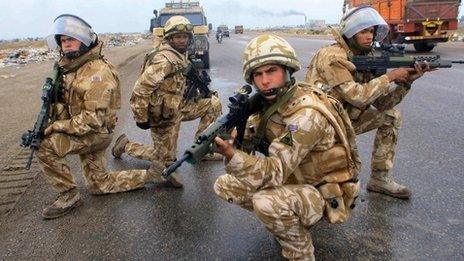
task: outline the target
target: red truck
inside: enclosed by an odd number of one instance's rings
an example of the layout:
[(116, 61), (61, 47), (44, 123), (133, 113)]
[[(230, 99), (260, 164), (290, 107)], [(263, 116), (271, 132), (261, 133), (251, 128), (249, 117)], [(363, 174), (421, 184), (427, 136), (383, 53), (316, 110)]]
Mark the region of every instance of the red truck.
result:
[(450, 30), (456, 30), (458, 27), (458, 17), (461, 0), (345, 0), (343, 9), (355, 7), (362, 5), (369, 5), (377, 10), (390, 26), (390, 33), (386, 41), (390, 43), (398, 43), (413, 44), (415, 49), (420, 52), (432, 50), (438, 42), (447, 42), (451, 34)]

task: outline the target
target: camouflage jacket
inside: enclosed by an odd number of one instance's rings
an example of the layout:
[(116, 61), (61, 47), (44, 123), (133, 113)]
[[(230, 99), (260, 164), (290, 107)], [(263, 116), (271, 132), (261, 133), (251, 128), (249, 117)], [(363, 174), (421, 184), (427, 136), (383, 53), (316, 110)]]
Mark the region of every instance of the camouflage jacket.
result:
[(188, 66), (188, 62), (186, 54), (181, 54), (174, 49), (164, 40), (157, 49), (155, 55), (145, 61), (140, 75), (135, 85), (130, 99), (130, 103), (134, 116), (135, 121), (141, 123), (149, 121), (150, 116), (153, 122), (163, 120), (173, 119), (179, 112), (182, 101), (182, 96), (186, 87), (186, 78), (183, 73)]
[(332, 30), (337, 43), (323, 48), (318, 51), (312, 59), (308, 67), (305, 80), (309, 83), (321, 87), (342, 102), (347, 103), (362, 110), (376, 101), (379, 97), (384, 96), (390, 91), (390, 86), (388, 78), (386, 74), (376, 78), (369, 72), (364, 72), (356, 71), (354, 64), (349, 61), (348, 57), (353, 55), (348, 46), (342, 37), (337, 31)]
[[(302, 183), (314, 185), (320, 184), (324, 181), (324, 177), (337, 170), (349, 168), (347, 180), (356, 176), (360, 166), (360, 162), (356, 147), (354, 131), (346, 113), (339, 103), (334, 99), (328, 100), (328, 96), (319, 90), (304, 83), (296, 83), (294, 95), (275, 112), (269, 119), (266, 126), (265, 135), (266, 139), (271, 142), (268, 151), (268, 157), (260, 157), (248, 154), (243, 151), (236, 149), (233, 157), (226, 165), (227, 173), (232, 174), (243, 183), (256, 189), (280, 186), (286, 184), (295, 184)], [(260, 122), (263, 112), (249, 117), (245, 139), (250, 139)], [(336, 116), (329, 112), (331, 118), (336, 118), (340, 124), (334, 123), (338, 126), (333, 126), (331, 121), (320, 111), (327, 110), (329, 102), (337, 103), (339, 108), (331, 108), (330, 112), (337, 110)], [(331, 151), (330, 155), (325, 152)]]
[(91, 133), (110, 133), (116, 124), (116, 113), (120, 106), (120, 92), (119, 79), (114, 67), (107, 61), (103, 57), (101, 53), (103, 44), (100, 42), (99, 44), (86, 53), (73, 60), (63, 57), (59, 62), (62, 72), (62, 92), (59, 103), (54, 106), (54, 113), (57, 120), (52, 124), (54, 131), (66, 133), (72, 135), (81, 136)]

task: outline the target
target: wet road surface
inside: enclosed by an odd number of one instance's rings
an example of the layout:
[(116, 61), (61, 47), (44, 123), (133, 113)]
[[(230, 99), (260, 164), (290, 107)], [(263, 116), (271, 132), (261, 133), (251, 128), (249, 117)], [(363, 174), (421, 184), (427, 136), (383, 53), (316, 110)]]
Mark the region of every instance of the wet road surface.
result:
[[(196, 165), (183, 164), (178, 170), (185, 185), (183, 191), (151, 185), (133, 192), (101, 196), (91, 196), (85, 188), (76, 156), (70, 156), (70, 161), (85, 203), (64, 218), (48, 221), (41, 220), (41, 210), (54, 199), (55, 194), (39, 174), (10, 213), (0, 223), (0, 259), (13, 260), (23, 259), (90, 260), (96, 259), (179, 260), (280, 260), (280, 246), (250, 212), (222, 201), (214, 194), (213, 183), (218, 176), (224, 173), (222, 162), (207, 162)], [(396, 179), (408, 185), (413, 192), (413, 198), (406, 201), (366, 192), (364, 188), (369, 174), (370, 155), (373, 142), (373, 132), (359, 137), (359, 146), (364, 165), (360, 176), (363, 188), (352, 218), (344, 224), (335, 225), (322, 221), (311, 228), (316, 258), (322, 260), (463, 260), (464, 226), (463, 180), (464, 138), (462, 115), (464, 111), (464, 65), (457, 65), (452, 68), (431, 73), (418, 80), (399, 108), (403, 116), (403, 126), (400, 132), (396, 163), (392, 174)], [(211, 42), (211, 66), (212, 88), (218, 90), (225, 110), (228, 96), (243, 83), (241, 68), (241, 53), (252, 35), (232, 35), (221, 43)], [(124, 132), (133, 140), (150, 143), (150, 133), (136, 128), (128, 104), (130, 93), (138, 73), (147, 45), (131, 49), (124, 57), (114, 51), (107, 57), (118, 65), (123, 87), (123, 108), (119, 113), (120, 120), (115, 132), (115, 137)], [(303, 70), (297, 73), (297, 78), (302, 79), (309, 60), (316, 50), (332, 41), (287, 37), (301, 59)], [(113, 159), (108, 152), (109, 169), (148, 168), (148, 162), (138, 161), (125, 156), (120, 160)], [(464, 59), (464, 44), (444, 44), (436, 49), (435, 54), (441, 54), (443, 58)], [(178, 155), (191, 143), (198, 121), (182, 124)], [(46, 72), (46, 65), (36, 65), (23, 70)], [(38, 105), (30, 109), (33, 116), (21, 116), (30, 121), (34, 120)], [(4, 144), (13, 146), (13, 142), (6, 140)]]

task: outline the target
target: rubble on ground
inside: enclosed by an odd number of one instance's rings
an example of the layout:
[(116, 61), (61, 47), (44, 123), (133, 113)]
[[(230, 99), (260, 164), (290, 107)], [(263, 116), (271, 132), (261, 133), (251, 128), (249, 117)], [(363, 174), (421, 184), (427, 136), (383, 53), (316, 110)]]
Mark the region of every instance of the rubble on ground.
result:
[(454, 32), (450, 38), (450, 41), (459, 42), (464, 42), (464, 34), (462, 31), (461, 33), (457, 32), (455, 34)]
[[(59, 51), (51, 50), (45, 46), (39, 47), (28, 47), (14, 48), (2, 49), (0, 45), (0, 68), (11, 66), (20, 66), (31, 63), (36, 63), (44, 61), (58, 60), (59, 56)], [(102, 34), (100, 37), (105, 44), (106, 48), (110, 48), (118, 46), (130, 46), (137, 45), (141, 41), (147, 37), (142, 34), (138, 33), (134, 34), (125, 34), (119, 33), (117, 34)]]
[(27, 48), (22, 48), (10, 50), (0, 50), (0, 68), (17, 65), (22, 65), (30, 63), (36, 63), (38, 62), (57, 59), (59, 56), (58, 52), (49, 50), (48, 48), (44, 47), (38, 48), (34, 48), (31, 47)]
[(141, 40), (142, 42), (143, 38), (142, 34), (113, 34), (109, 35), (105, 35), (107, 36), (104, 38), (108, 38), (105, 41), (107, 47), (109, 48), (119, 46), (132, 46), (138, 44)]

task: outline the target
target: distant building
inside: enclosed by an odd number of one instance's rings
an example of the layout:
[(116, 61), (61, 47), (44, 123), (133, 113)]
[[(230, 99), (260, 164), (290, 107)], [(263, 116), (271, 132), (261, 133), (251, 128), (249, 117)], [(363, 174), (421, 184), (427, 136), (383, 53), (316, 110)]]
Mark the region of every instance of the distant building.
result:
[(326, 27), (326, 25), (325, 20), (311, 20), (311, 19), (307, 21), (306, 26), (307, 28), (314, 29), (322, 29)]

